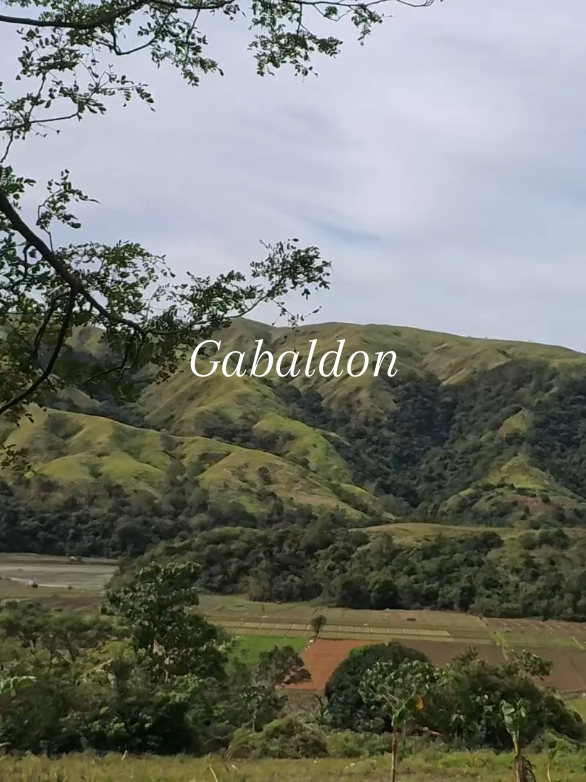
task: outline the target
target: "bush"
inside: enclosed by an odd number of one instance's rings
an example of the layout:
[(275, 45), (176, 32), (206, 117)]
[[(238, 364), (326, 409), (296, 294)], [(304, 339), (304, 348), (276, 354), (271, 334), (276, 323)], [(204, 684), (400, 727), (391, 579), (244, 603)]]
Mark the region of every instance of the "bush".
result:
[(366, 671), (378, 662), (389, 662), (398, 665), (407, 660), (418, 660), (424, 662), (429, 662), (428, 658), (423, 653), (395, 642), (391, 642), (387, 644), (379, 644), (355, 649), (349, 655), (336, 669), (327, 684), (325, 690), (326, 697), (328, 701), (328, 713), (331, 726), (338, 729), (360, 731), (364, 719), (366, 715), (364, 705), (359, 692), (359, 685)]
[(391, 734), (386, 733), (382, 734), (377, 734), (359, 733), (351, 731), (332, 731), (328, 736), (328, 749), (330, 757), (349, 758), (362, 758), (382, 755), (391, 751)]
[(262, 732), (250, 737), (254, 750), (253, 754), (262, 758), (297, 759), (302, 758), (319, 758), (328, 756), (328, 746), (326, 733), (316, 725), (305, 720), (298, 715), (290, 715), (281, 719), (276, 720), (266, 725)]

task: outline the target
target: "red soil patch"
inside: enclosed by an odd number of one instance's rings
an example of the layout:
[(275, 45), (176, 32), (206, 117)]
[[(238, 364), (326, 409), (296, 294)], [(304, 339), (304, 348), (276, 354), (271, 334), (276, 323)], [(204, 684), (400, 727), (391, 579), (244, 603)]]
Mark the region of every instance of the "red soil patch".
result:
[[(334, 640), (318, 639), (302, 653), (304, 662), (312, 677), (310, 681), (294, 686), (295, 690), (323, 691), (327, 682), (336, 668), (348, 655), (352, 649), (369, 645), (368, 642), (356, 640)], [(561, 691), (570, 692), (586, 691), (586, 652), (569, 652), (551, 649), (532, 649), (534, 653), (553, 662), (552, 672), (545, 683)], [(468, 649), (470, 645), (466, 644), (410, 640), (406, 645), (425, 653), (434, 665), (443, 666)], [(476, 647), (481, 656), (491, 664), (498, 665), (503, 661), (502, 651), (497, 645), (482, 645)]]
[(344, 660), (352, 649), (368, 645), (364, 641), (352, 640), (334, 640), (318, 639), (301, 654), (305, 665), (313, 677), (310, 681), (295, 685), (294, 689), (301, 689), (317, 691), (322, 691), (339, 663)]

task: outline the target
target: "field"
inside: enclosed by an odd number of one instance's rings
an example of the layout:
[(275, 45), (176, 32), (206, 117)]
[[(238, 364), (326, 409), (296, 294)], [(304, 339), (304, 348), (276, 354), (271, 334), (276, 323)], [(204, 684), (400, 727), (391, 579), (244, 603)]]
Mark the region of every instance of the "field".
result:
[(27, 554), (0, 554), (0, 579), (11, 579), (16, 584), (26, 585), (29, 580), (36, 580), (40, 587), (55, 589), (72, 589), (91, 592), (102, 592), (116, 570), (116, 563), (108, 560), (95, 560), (85, 559), (81, 561), (72, 560), (67, 557), (56, 557)]
[[(398, 641), (424, 652), (435, 664), (442, 665), (472, 645), (486, 658), (496, 663), (502, 660), (507, 648), (526, 648), (554, 663), (548, 683), (567, 693), (586, 693), (586, 624), (552, 621), (500, 619), (486, 619), (469, 615), (443, 612), (390, 610), (374, 611), (331, 608), (306, 603), (282, 604), (255, 603), (239, 596), (205, 596), (201, 597), (200, 610), (212, 621), (223, 626), (239, 639), (239, 647), (249, 660), (255, 661), (260, 653), (276, 644), (289, 644), (302, 653), (313, 680), (299, 687), (321, 691), (334, 669), (347, 655), (350, 649), (370, 643)], [(86, 610), (98, 604), (105, 586), (115, 571), (115, 563), (102, 560), (78, 562), (65, 558), (28, 555), (0, 554), (0, 599), (35, 599), (49, 606)], [(318, 640), (312, 643), (311, 618), (318, 614), (326, 615), (327, 623)], [(32, 589), (27, 582), (34, 579), (40, 584)]]
[(250, 663), (256, 663), (261, 653), (270, 650), (276, 646), (292, 646), (296, 651), (301, 652), (306, 648), (308, 639), (296, 637), (277, 638), (269, 636), (242, 636), (237, 638), (236, 648), (236, 652), (240, 658)]
[[(390, 762), (388, 758), (346, 760), (342, 759), (307, 760), (268, 760), (228, 763), (216, 758), (193, 759), (186, 757), (160, 758), (129, 758), (113, 755), (101, 758), (80, 755), (53, 760), (31, 756), (16, 760), (9, 757), (0, 759), (0, 773), (2, 782), (108, 782), (334, 782), (340, 779), (355, 782), (365, 779), (375, 782), (386, 782), (390, 777)], [(414, 782), (511, 782), (511, 756), (505, 753), (498, 755), (488, 752), (447, 752), (432, 748), (403, 759), (400, 778)], [(583, 753), (558, 757), (552, 775), (552, 781), (583, 782), (585, 778), (584, 765), (586, 758)], [(533, 757), (538, 779), (546, 779), (546, 756)]]
[(311, 617), (322, 613), (328, 621), (319, 639), (307, 647), (303, 656), (313, 680), (297, 686), (301, 689), (321, 690), (337, 665), (346, 657), (350, 649), (370, 643), (398, 641), (424, 652), (434, 664), (443, 665), (473, 645), (488, 661), (495, 663), (502, 661), (507, 648), (525, 648), (553, 662), (553, 669), (547, 683), (565, 692), (586, 692), (586, 625), (556, 621), (485, 619), (469, 615), (426, 611), (370, 611), (328, 608), (301, 603), (284, 605), (255, 603), (239, 597), (202, 596), (200, 609), (213, 621), (224, 626), (234, 635), (280, 639), (312, 638)]

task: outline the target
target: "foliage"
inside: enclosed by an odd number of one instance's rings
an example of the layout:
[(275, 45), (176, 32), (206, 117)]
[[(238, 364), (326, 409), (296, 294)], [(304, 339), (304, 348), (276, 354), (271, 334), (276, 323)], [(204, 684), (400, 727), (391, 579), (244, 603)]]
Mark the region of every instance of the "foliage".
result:
[(424, 708), (424, 696), (437, 682), (439, 677), (436, 669), (428, 663), (420, 660), (405, 660), (398, 665), (388, 662), (378, 662), (366, 671), (359, 685), (360, 696), (367, 709), (372, 706), (382, 717), (378, 728), (384, 730), (389, 723), (393, 732), (404, 729), (408, 721)]
[[(260, 76), (289, 65), (302, 76), (312, 72), (314, 55), (336, 56), (342, 40), (321, 32), (322, 21), (337, 22), (348, 16), (362, 41), (383, 18), (376, 4), (339, 0), (323, 7), (310, 0), (295, 4), (254, 0), (247, 9), (230, 0), (205, 3), (123, 3), (45, 0), (36, 4), (32, 15), (25, 0), (10, 0), (0, 22), (5, 38), (21, 48), (14, 79), (0, 90), (0, 135), (5, 142), (0, 164), (0, 281), (3, 291), (0, 313), (0, 327), (4, 331), (1, 399), (6, 400), (0, 411), (22, 412), (22, 402), (47, 396), (43, 392), (68, 383), (126, 398), (134, 391), (133, 373), (154, 362), (164, 378), (178, 366), (178, 349), (206, 337), (262, 302), (273, 301), (286, 313), (284, 298), (292, 289), (307, 297), (313, 288), (328, 288), (328, 263), (322, 260), (316, 247), (300, 248), (296, 239), (267, 247), (267, 259), (251, 263), (249, 277), (233, 269), (215, 279), (190, 273), (179, 282), (163, 258), (154, 255), (132, 240), (109, 246), (97, 240), (57, 245), (57, 237), (82, 228), (74, 209), (94, 200), (74, 185), (67, 170), (47, 184), (45, 197), (36, 194), (41, 184), (16, 172), (9, 159), (14, 146), (30, 137), (61, 131), (67, 122), (105, 114), (114, 100), (125, 106), (133, 99), (153, 104), (153, 96), (144, 82), (130, 79), (117, 67), (128, 57), (144, 51), (155, 66), (171, 65), (190, 86), (198, 86), (202, 75), (222, 72), (218, 63), (206, 55), (207, 29), (214, 15), (228, 23), (247, 11), (252, 32), (250, 47)], [(80, 362), (66, 346), (75, 329), (95, 325), (102, 326), (107, 353), (100, 361)], [(23, 208), (32, 197), (38, 199), (37, 215), (28, 219)]]
[(289, 715), (269, 723), (253, 740), (253, 754), (258, 757), (269, 758), (315, 758), (326, 757), (328, 753), (327, 736), (321, 728), (298, 715)]
[(221, 647), (225, 640), (218, 628), (208, 622), (194, 610), (199, 602), (197, 588), (199, 569), (193, 562), (164, 565), (154, 562), (137, 570), (131, 581), (108, 593), (108, 606), (130, 629), (131, 642), (138, 654), (144, 653), (159, 677), (191, 675), (216, 678), (221, 675), (227, 657)]
[(501, 709), (505, 725), (510, 735), (513, 742), (514, 758), (514, 767), (515, 782), (536, 782), (531, 762), (523, 753), (522, 740), (522, 734), (528, 722), (528, 715), (527, 706), (524, 702), (520, 702), (513, 704), (503, 700), (501, 703)]
[(110, 593), (107, 600), (113, 617), (48, 610), (37, 604), (13, 603), (6, 606), (0, 618), (0, 661), (5, 671), (4, 686), (9, 695), (22, 681), (29, 686), (4, 702), (0, 697), (0, 741), (22, 751), (58, 753), (91, 748), (102, 751), (153, 752), (167, 754), (184, 752), (201, 753), (227, 747), (236, 729), (250, 725), (258, 730), (281, 715), (285, 700), (280, 685), (307, 679), (308, 674), (296, 652), (290, 646), (263, 652), (255, 665), (247, 665), (229, 655), (230, 642), (219, 629), (208, 623), (196, 612), (195, 570), (191, 563), (164, 566), (155, 563), (139, 570), (132, 579)]
[[(360, 688), (366, 673), (377, 664), (384, 664), (388, 673), (389, 667), (398, 668), (405, 661), (428, 663), (426, 656), (420, 652), (395, 642), (385, 644), (378, 644), (352, 650), (347, 658), (337, 667), (326, 686), (325, 692), (328, 703), (328, 716), (330, 724), (337, 729), (363, 730), (372, 728), (370, 708), (364, 703)], [(381, 733), (385, 728), (390, 732), (391, 726), (389, 720), (384, 718), (377, 726)]]
[(407, 725), (424, 707), (423, 695), (427, 693), (428, 688), (436, 683), (435, 670), (425, 662), (413, 660), (402, 662), (398, 667), (388, 662), (377, 663), (365, 673), (359, 687), (360, 694), (367, 708), (372, 704), (381, 708), (383, 717), (390, 721), (392, 732), (391, 759), (391, 782), (396, 781), (399, 759), (398, 735), (400, 731), (405, 731)]
[(327, 623), (327, 618), (323, 614), (319, 614), (312, 617), (310, 621), (310, 624), (315, 637), (319, 636)]
[[(406, 713), (422, 729), (440, 735), (446, 741), (470, 747), (487, 746), (502, 750), (511, 746), (510, 734), (502, 719), (501, 706), (502, 701), (525, 703), (528, 719), (524, 727), (524, 736), (527, 743), (548, 730), (575, 740), (583, 740), (586, 734), (583, 721), (558, 698), (538, 686), (520, 661), (509, 661), (497, 666), (490, 665), (471, 651), (459, 657), (442, 669), (435, 668), (426, 660), (408, 653), (414, 651), (397, 645), (392, 651), (393, 659), (384, 662), (384, 655), (389, 653), (388, 646), (378, 645), (356, 651), (337, 667), (326, 688), (330, 720), (334, 727), (383, 733), (392, 730), (395, 715), (407, 701), (410, 707)], [(424, 692), (421, 709), (416, 708), (419, 703), (416, 696)]]
[(371, 537), (361, 530), (352, 530), (337, 523), (335, 514), (314, 517), (311, 513), (285, 511), (265, 529), (226, 527), (194, 534), (190, 540), (164, 544), (152, 550), (143, 561), (166, 561), (174, 558), (191, 559), (201, 566), (200, 587), (205, 591), (225, 594), (246, 592), (252, 600), (271, 602), (292, 602), (317, 599), (326, 604), (354, 608), (455, 610), (490, 616), (520, 617), (531, 616), (579, 621), (586, 621), (583, 572), (586, 564), (586, 543), (581, 537), (569, 538), (563, 547), (551, 545), (551, 540), (532, 535), (532, 550), (527, 550), (525, 540), (503, 542), (493, 531), (474, 534), (442, 536), (413, 545), (397, 543), (390, 533)]

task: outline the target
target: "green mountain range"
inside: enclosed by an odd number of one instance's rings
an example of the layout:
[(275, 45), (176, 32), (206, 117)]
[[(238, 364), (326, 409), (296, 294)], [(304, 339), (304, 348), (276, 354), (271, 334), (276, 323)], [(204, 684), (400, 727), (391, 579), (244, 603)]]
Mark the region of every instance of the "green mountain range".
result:
[[(333, 323), (281, 328), (241, 319), (219, 335), (221, 350), (211, 358), (221, 360), (231, 351), (245, 351), (248, 369), (259, 338), (265, 351), (299, 351), (298, 368), (304, 368), (312, 339), (317, 341), (312, 366), (316, 367), (326, 351), (337, 349), (339, 340), (345, 340), (342, 368), (352, 352), (396, 351), (395, 376), (387, 377), (386, 365), (375, 378), (371, 366), (363, 376), (322, 377), (319, 373), (280, 378), (273, 369), (266, 377), (225, 377), (219, 370), (207, 378), (193, 375), (188, 353), (180, 370), (164, 383), (147, 382), (138, 403), (129, 408), (70, 389), (51, 409), (30, 408), (31, 418), (17, 425), (2, 423), (0, 440), (14, 456), (0, 470), (7, 492), (31, 506), (77, 509), (81, 504), (114, 512), (122, 506), (136, 513), (182, 517), (186, 524), (203, 513), (208, 520), (243, 515), (251, 525), (256, 517), (279, 514), (279, 509), (311, 508), (314, 513), (332, 512), (353, 525), (363, 526), (405, 519), (499, 526), (586, 525), (586, 355), (561, 347), (470, 338), (403, 327)], [(86, 329), (76, 334), (76, 350), (91, 354), (101, 350), (99, 333)], [(209, 358), (197, 361), (200, 373), (209, 371)]]

